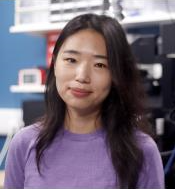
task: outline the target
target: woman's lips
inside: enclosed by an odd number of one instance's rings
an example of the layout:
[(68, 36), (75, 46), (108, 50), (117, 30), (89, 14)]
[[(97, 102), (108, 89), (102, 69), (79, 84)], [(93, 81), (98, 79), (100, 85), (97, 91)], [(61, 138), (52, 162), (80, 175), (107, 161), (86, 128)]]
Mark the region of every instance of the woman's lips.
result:
[(91, 92), (92, 94), (92, 92), (84, 89), (76, 88), (71, 88), (71, 93), (76, 97), (86, 97), (90, 95)]

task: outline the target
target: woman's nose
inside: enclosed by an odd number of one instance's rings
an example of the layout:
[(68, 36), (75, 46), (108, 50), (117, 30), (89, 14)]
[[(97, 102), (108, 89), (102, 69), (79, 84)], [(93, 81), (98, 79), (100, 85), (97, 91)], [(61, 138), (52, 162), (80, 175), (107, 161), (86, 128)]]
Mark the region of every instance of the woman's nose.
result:
[(77, 67), (76, 72), (75, 80), (81, 83), (90, 83), (90, 69), (88, 63), (83, 63), (81, 64)]

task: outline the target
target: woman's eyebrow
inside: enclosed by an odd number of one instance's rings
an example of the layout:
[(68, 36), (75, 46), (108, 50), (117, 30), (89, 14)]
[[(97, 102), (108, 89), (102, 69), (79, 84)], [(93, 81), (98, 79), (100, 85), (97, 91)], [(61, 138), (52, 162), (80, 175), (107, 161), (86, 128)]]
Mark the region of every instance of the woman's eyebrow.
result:
[[(73, 50), (66, 50), (62, 52), (65, 53), (74, 54), (79, 55), (84, 53), (79, 51)], [(94, 54), (93, 57), (107, 60), (108, 59), (107, 56), (104, 55)]]
[(78, 51), (74, 50), (66, 50), (64, 51), (63, 52), (63, 53), (76, 54), (82, 54)]
[(107, 60), (108, 59), (107, 56), (103, 55), (92, 55), (96, 58), (99, 58)]

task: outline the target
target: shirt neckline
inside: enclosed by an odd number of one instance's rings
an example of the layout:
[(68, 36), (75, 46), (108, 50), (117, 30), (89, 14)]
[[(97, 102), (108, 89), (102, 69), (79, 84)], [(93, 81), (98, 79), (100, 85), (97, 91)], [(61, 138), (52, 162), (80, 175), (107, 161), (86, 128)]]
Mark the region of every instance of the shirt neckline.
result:
[(63, 134), (64, 138), (75, 141), (88, 141), (93, 140), (97, 138), (98, 138), (104, 134), (104, 129), (102, 128), (98, 128), (98, 129), (91, 133), (82, 134), (74, 133), (66, 129), (63, 130)]

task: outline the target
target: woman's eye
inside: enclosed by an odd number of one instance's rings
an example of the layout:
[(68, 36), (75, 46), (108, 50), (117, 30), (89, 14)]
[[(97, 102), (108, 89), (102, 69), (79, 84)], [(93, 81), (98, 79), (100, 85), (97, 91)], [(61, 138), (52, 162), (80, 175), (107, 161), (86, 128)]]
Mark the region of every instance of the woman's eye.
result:
[(101, 63), (97, 63), (96, 62), (95, 67), (102, 68), (106, 68), (107, 66), (105, 64)]
[(76, 59), (72, 58), (65, 58), (64, 60), (69, 63), (76, 63)]

